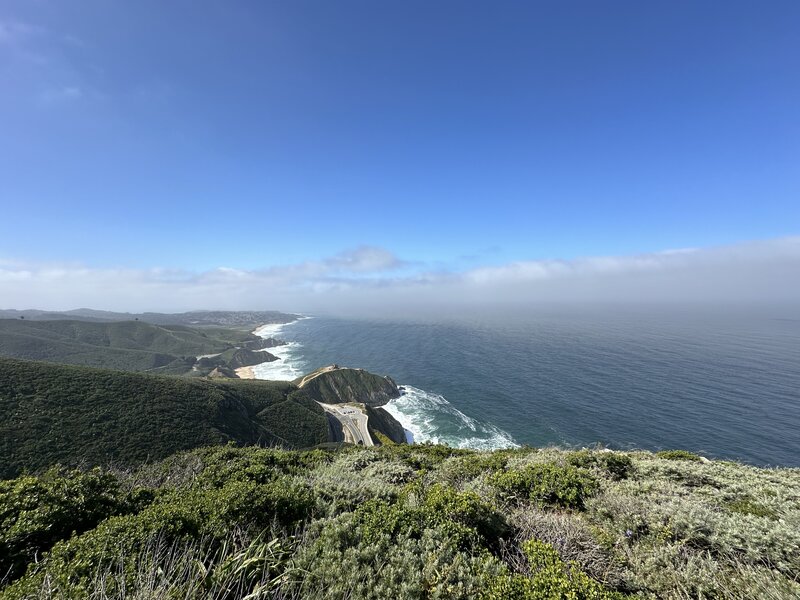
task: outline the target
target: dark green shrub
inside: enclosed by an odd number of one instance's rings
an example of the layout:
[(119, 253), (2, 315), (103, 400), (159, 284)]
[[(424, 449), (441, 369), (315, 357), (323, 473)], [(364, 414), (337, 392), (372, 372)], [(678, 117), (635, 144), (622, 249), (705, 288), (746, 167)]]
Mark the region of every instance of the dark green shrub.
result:
[(231, 444), (225, 446), (202, 449), (191, 454), (202, 458), (202, 468), (194, 480), (194, 487), (221, 487), (233, 480), (267, 483), (285, 474), (293, 474), (305, 471), (310, 467), (330, 460), (330, 454), (320, 450), (299, 452), (253, 447), (239, 448)]
[(734, 513), (750, 515), (766, 518), (773, 520), (777, 520), (778, 516), (775, 511), (769, 508), (755, 502), (749, 498), (742, 498), (734, 500), (728, 500), (724, 505), (727, 510)]
[(356, 521), (360, 528), (362, 539), (372, 542), (384, 535), (394, 538), (400, 535), (409, 535), (417, 540), (426, 528), (437, 528), (447, 533), (459, 548), (490, 544), (509, 531), (503, 517), (482, 501), (477, 494), (460, 492), (437, 484), (422, 493), (419, 486), (411, 486), (413, 490), (394, 503), (378, 500), (369, 500), (355, 511)]
[(664, 450), (656, 453), (656, 456), (663, 459), (670, 460), (692, 461), (697, 462), (701, 462), (702, 458), (697, 454), (684, 450)]
[(25, 476), (12, 480), (0, 481), (0, 579), (12, 580), (24, 573), (27, 564), (36, 556), (48, 550), (58, 541), (91, 529), (108, 517), (140, 508), (149, 501), (145, 492), (137, 491), (135, 499), (128, 498), (120, 492), (118, 480), (113, 476), (97, 469), (87, 472), (52, 469), (39, 477)]
[(45, 573), (63, 588), (85, 589), (96, 572), (112, 560), (123, 560), (125, 572), (133, 576), (135, 569), (132, 563), (145, 545), (155, 539), (165, 544), (199, 542), (208, 543), (213, 547), (215, 541), (226, 539), (234, 529), (258, 532), (274, 524), (289, 529), (301, 520), (311, 517), (314, 504), (313, 494), (308, 489), (284, 480), (278, 480), (265, 484), (234, 480), (219, 489), (176, 491), (163, 495), (154, 503), (138, 514), (110, 518), (91, 531), (55, 545), (46, 559), (10, 588), (12, 597), (24, 596), (28, 591), (38, 589)]
[(518, 502), (522, 500), (530, 500), (538, 504), (556, 506), (567, 508), (583, 508), (585, 499), (592, 495), (597, 490), (597, 482), (588, 471), (570, 465), (562, 466), (550, 463), (542, 463), (530, 465), (522, 469), (497, 473), (490, 478), (490, 482), (496, 489), (500, 498), (507, 501)]
[(491, 473), (505, 469), (508, 461), (508, 455), (501, 451), (494, 451), (489, 453), (469, 455), (455, 458), (442, 466), (441, 469), (445, 480), (452, 482), (471, 480), (484, 473)]
[(567, 463), (573, 466), (583, 468), (596, 468), (606, 472), (612, 479), (619, 480), (627, 478), (633, 470), (633, 462), (629, 456), (625, 454), (614, 452), (591, 452), (587, 450), (570, 453), (567, 457)]
[(624, 597), (616, 592), (610, 591), (578, 569), (576, 565), (564, 563), (552, 546), (536, 540), (530, 540), (523, 545), (523, 550), (528, 562), (531, 573), (530, 577), (517, 574), (505, 574), (491, 580), (481, 596), (483, 600), (620, 600)]
[(454, 448), (444, 445), (437, 445), (427, 443), (414, 445), (402, 444), (397, 444), (389, 446), (381, 446), (380, 452), (400, 459), (416, 470), (430, 470), (436, 467), (446, 459), (455, 456), (460, 456), (475, 455), (475, 451)]

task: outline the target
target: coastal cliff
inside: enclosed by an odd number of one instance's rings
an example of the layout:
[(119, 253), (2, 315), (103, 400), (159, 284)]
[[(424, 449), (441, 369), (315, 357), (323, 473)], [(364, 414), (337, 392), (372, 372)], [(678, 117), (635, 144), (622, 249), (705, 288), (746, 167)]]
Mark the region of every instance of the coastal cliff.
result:
[(294, 381), (294, 383), (310, 397), (323, 404), (338, 404), (353, 403), (362, 404), (368, 417), (368, 427), (372, 441), (379, 444), (386, 441), (382, 436), (395, 443), (406, 443), (405, 429), (392, 415), (380, 407), (401, 395), (399, 388), (390, 377), (372, 374), (362, 369), (342, 368), (337, 365), (331, 365), (317, 370)]
[(317, 370), (294, 381), (296, 385), (305, 391), (310, 397), (319, 402), (329, 404), (337, 404), (353, 402), (360, 403), (373, 407), (383, 406), (392, 399), (400, 397), (401, 393), (396, 384), (390, 377), (372, 374), (362, 369), (344, 368), (334, 364)]

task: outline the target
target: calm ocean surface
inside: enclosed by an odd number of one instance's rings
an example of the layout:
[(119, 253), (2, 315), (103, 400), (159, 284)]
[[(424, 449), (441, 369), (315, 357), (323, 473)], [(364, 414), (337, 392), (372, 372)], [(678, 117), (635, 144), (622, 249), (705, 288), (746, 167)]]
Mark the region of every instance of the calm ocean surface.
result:
[(353, 320), (315, 317), (273, 329), (275, 334), (293, 343), (281, 350), (282, 361), (256, 367), (260, 378), (291, 378), (332, 362), (391, 375), (407, 392), (387, 407), (419, 441), (430, 440), (461, 446), (488, 448), (515, 444), (585, 446), (597, 443), (620, 449), (686, 448), (710, 457), (735, 459), (759, 465), (800, 466), (800, 320), (767, 316), (686, 312), (552, 313), (536, 315), (454, 319), (447, 322)]

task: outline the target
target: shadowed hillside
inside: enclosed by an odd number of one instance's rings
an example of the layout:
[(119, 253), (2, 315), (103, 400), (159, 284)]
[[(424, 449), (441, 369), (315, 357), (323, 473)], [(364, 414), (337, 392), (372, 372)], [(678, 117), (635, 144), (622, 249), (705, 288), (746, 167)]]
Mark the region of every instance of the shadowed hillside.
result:
[(295, 447), (306, 447), (327, 441), (327, 420), (321, 408), (290, 382), (188, 379), (7, 359), (0, 359), (0, 477), (10, 477), (24, 469), (35, 470), (57, 463), (67, 465), (111, 463), (129, 465), (165, 457), (179, 450), (227, 442)]

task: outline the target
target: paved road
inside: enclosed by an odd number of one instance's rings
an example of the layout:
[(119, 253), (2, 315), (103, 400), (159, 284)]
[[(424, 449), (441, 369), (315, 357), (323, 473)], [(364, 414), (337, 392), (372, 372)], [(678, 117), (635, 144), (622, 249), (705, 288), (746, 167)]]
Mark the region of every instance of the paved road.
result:
[(367, 446), (374, 446), (373, 442), (367, 428), (368, 416), (358, 407), (353, 405), (343, 404), (334, 405), (330, 404), (318, 403), (328, 414), (337, 420), (341, 424), (345, 442)]

